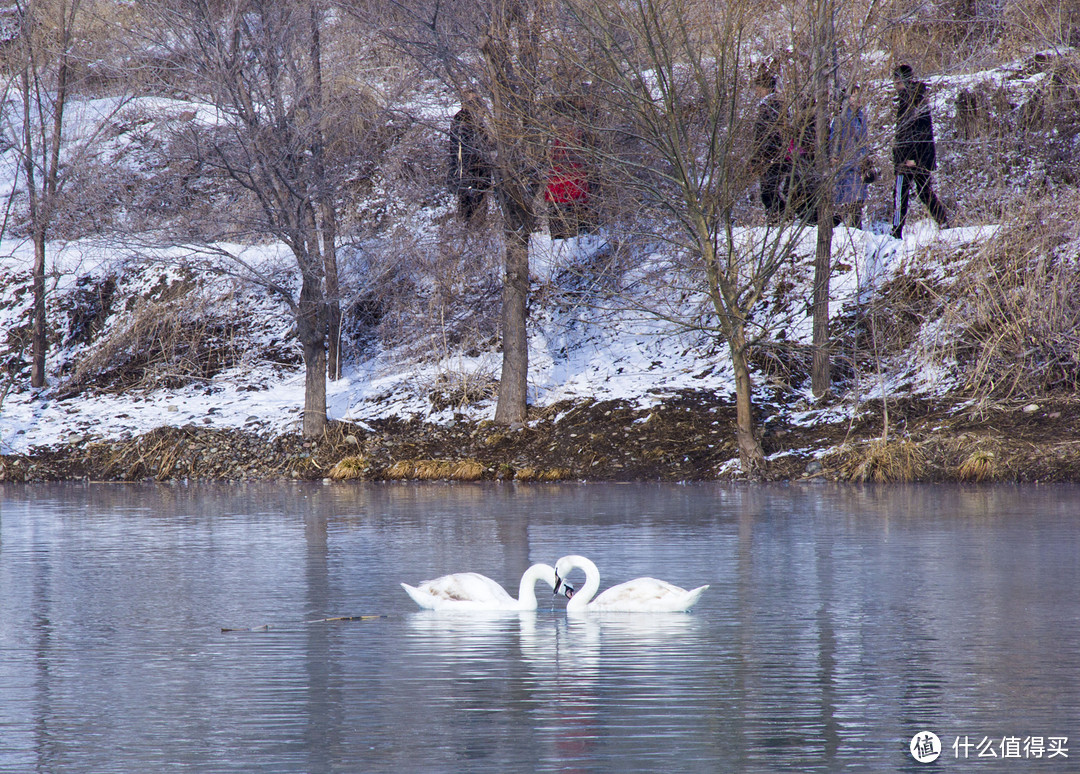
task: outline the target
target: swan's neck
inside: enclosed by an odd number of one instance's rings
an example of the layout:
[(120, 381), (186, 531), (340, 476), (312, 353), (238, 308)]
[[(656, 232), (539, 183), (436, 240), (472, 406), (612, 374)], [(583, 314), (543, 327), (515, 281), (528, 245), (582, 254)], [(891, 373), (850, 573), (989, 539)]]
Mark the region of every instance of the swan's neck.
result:
[(535, 585), (537, 581), (544, 580), (550, 583), (554, 575), (554, 568), (549, 565), (536, 564), (529, 567), (522, 576), (519, 584), (518, 595), (518, 602), (524, 606), (536, 607), (537, 603), (535, 592)]
[(586, 610), (588, 604), (599, 589), (600, 581), (599, 571), (595, 563), (584, 557), (575, 557), (568, 562), (570, 568), (582, 569), (586, 575), (586, 579), (583, 585), (571, 598), (567, 603), (567, 611)]

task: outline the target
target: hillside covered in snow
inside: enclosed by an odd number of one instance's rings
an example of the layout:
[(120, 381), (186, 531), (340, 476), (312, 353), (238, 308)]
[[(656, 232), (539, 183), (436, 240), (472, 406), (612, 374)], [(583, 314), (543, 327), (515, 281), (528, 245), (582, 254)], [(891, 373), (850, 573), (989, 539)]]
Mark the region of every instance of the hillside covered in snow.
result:
[[(264, 193), (225, 166), (244, 157), (221, 107), (176, 74), (171, 90), (94, 85), (89, 75), (65, 113), (63, 210), (52, 220), (46, 254), (47, 384), (30, 387), (35, 242), (17, 95), (8, 94), (0, 191), (9, 191), (0, 248), (0, 480), (72, 476), (245, 478), (235, 470), (201, 468), (185, 446), (185, 465), (137, 462), (135, 451), (170, 428), (174, 455), (198, 433), (218, 432), (215, 449), (241, 436), (286, 444), (288, 463), (266, 474), (322, 479), (343, 459), (353, 459), (359, 477), (388, 478), (396, 463), (424, 458), (480, 460), (470, 478), (514, 478), (517, 471), (547, 469), (551, 478), (717, 478), (740, 474), (732, 420), (736, 383), (729, 352), (686, 246), (661, 227), (639, 228), (625, 211), (609, 214), (592, 233), (556, 240), (542, 216), (529, 234), (527, 420), (493, 428), (503, 351), (500, 335), (505, 239), (499, 202), (489, 195), (478, 220), (463, 222), (446, 182), (447, 126), (462, 103), (447, 82), (423, 77), (362, 96), (378, 105), (328, 145), (326, 164), (337, 163), (335, 196), (341, 375), (326, 381), (326, 438), (301, 438), (308, 378), (298, 327), (304, 282), (286, 232), (259, 228)], [(939, 158), (933, 184), (953, 214), (941, 230), (916, 200), (902, 240), (890, 236), (894, 107), (887, 62), (866, 72), (866, 110), (878, 180), (871, 185), (861, 228), (839, 226), (833, 231), (830, 288), (832, 389), (822, 398), (810, 389), (816, 227), (802, 222), (766, 224), (753, 180), (735, 200), (734, 250), (788, 233), (790, 253), (769, 280), (748, 321), (754, 411), (772, 475), (867, 479), (1076, 477), (1072, 425), (1080, 368), (1080, 50), (1060, 46), (994, 52), (924, 73), (930, 89)], [(65, 467), (59, 460), (107, 448), (132, 464)], [(693, 405), (693, 431), (647, 434), (668, 413)], [(1062, 461), (1024, 473), (1024, 442)], [(327, 7), (326, 29), (353, 28), (361, 18)]]

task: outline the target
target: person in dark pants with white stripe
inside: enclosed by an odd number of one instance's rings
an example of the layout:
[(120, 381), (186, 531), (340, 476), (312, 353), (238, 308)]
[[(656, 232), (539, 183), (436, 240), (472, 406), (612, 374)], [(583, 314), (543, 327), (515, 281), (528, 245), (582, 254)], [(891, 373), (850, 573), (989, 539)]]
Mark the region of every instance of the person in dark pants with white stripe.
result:
[(913, 186), (918, 196), (940, 228), (948, 228), (948, 214), (942, 203), (932, 190), (930, 180), (931, 171), (936, 168), (936, 152), (930, 107), (926, 99), (926, 84), (914, 78), (912, 67), (902, 63), (894, 69), (893, 76), (897, 91), (896, 129), (893, 158), (896, 175), (893, 208), (892, 237), (901, 238), (908, 210), (910, 191)]

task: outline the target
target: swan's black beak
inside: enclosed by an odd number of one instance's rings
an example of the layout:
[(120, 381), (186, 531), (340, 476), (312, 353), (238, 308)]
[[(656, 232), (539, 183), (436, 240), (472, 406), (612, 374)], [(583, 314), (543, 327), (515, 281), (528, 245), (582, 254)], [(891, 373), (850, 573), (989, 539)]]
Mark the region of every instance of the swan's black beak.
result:
[(553, 596), (558, 596), (561, 587), (564, 596), (568, 599), (572, 598), (575, 591), (574, 587), (570, 584), (566, 582), (556, 574), (555, 576), (556, 582), (553, 591)]

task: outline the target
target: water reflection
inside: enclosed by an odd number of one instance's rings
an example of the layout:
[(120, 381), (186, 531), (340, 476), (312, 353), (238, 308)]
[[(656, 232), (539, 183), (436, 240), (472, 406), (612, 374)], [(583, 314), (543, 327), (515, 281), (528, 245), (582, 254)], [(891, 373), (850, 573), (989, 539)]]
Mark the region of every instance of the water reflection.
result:
[[(955, 735), (1065, 734), (1080, 712), (1080, 615), (1077, 488), (565, 486), (1, 487), (0, 499), (0, 771), (412, 771), (914, 771), (906, 743), (917, 730), (936, 728), (948, 746)], [(596, 559), (607, 585), (647, 574), (711, 588), (691, 614), (566, 614), (564, 600), (542, 601), (540, 611), (476, 616), (416, 610), (397, 583), (474, 569), (512, 588), (526, 566), (577, 551)], [(266, 631), (222, 634), (221, 627), (269, 627)], [(322, 620), (360, 614), (386, 616), (362, 621)]]
[[(522, 712), (518, 721), (549, 741), (550, 751), (567, 770), (593, 770), (590, 762), (611, 744), (604, 738), (613, 726), (619, 728), (618, 743), (623, 750), (641, 750), (661, 744), (669, 734), (671, 744), (683, 745), (686, 727), (671, 721), (672, 708), (686, 709), (703, 677), (696, 669), (709, 627), (693, 616), (684, 614), (639, 615), (614, 613), (573, 615), (547, 612), (493, 613), (474, 616), (436, 611), (421, 611), (407, 615), (409, 638), (402, 655), (413, 663), (418, 681), (426, 686), (428, 714), (497, 714)], [(611, 705), (611, 684), (620, 685), (618, 706)], [(518, 686), (509, 696), (495, 689), (509, 682)], [(496, 755), (493, 747), (486, 755)]]

